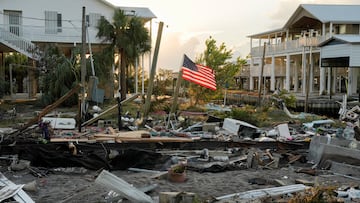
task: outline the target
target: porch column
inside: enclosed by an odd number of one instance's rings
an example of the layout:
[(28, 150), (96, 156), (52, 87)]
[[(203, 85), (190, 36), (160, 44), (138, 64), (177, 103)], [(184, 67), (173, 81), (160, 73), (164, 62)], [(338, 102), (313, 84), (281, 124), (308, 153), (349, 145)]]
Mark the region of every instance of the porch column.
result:
[(353, 69), (352, 68), (348, 68), (348, 86), (347, 95), (350, 96), (352, 92), (353, 76), (352, 78), (353, 73)]
[(252, 76), (250, 76), (249, 81), (249, 89), (250, 91), (254, 90), (254, 80)]
[(334, 23), (330, 22), (329, 35), (330, 39), (332, 37), (333, 33), (332, 28), (333, 30), (333, 24)]
[(339, 75), (338, 87), (336, 88), (338, 88), (337, 91), (341, 93), (341, 85), (342, 77), (343, 76)]
[(255, 59), (251, 58), (250, 62), (250, 66), (249, 81), (249, 89), (250, 91), (254, 90), (254, 81), (251, 69), (252, 69), (254, 68), (253, 61)]
[[(261, 74), (261, 68), (263, 67), (263, 63), (265, 66), (264, 62), (265, 63), (264, 59), (262, 59), (259, 65), (260, 65), (258, 71), (259, 69), (258, 74), (258, 91), (260, 87), (261, 87), (265, 90), (265, 83), (266, 85), (265, 80), (266, 82), (265, 78), (263, 82), (262, 79), (264, 78), (264, 72), (262, 76)], [(260, 86), (262, 85), (261, 83), (263, 83), (263, 85), (264, 86)], [(262, 89), (261, 91), (263, 91)]]
[(289, 48), (288, 47), (289, 35), (289, 29), (287, 29), (286, 32), (285, 45), (285, 49)]
[(313, 92), (314, 76), (314, 69), (313, 65), (312, 52), (312, 46), (310, 46), (309, 61), (310, 68), (309, 77), (309, 93), (312, 93)]
[(302, 60), (302, 92), (304, 96), (306, 93), (306, 78), (307, 80), (306, 76), (307, 72), (306, 67), (306, 61), (305, 46), (303, 47)]
[(276, 57), (272, 56), (271, 72), (271, 76), (270, 89), (271, 91), (275, 91), (275, 82), (276, 84), (275, 75), (275, 58)]
[(332, 73), (331, 68), (330, 66), (328, 69), (327, 85), (327, 94), (330, 95), (331, 91), (331, 86), (330, 88), (331, 80), (331, 71)]
[(352, 96), (350, 95), (356, 94), (357, 88), (357, 78), (358, 70), (357, 68), (353, 68), (349, 67), (348, 76), (349, 80), (348, 81), (348, 96)]
[(288, 91), (290, 91), (290, 56), (288, 53), (286, 56), (286, 76), (285, 85), (285, 89)]
[(336, 89), (337, 83), (337, 78), (336, 80), (337, 76), (337, 70), (335, 67), (332, 72), (333, 72), (332, 79), (333, 77), (332, 84), (332, 90), (334, 94), (338, 91)]
[(294, 92), (297, 92), (299, 87), (299, 83), (298, 72), (298, 65), (297, 61), (295, 61), (294, 66)]
[(323, 94), (325, 90), (326, 81), (325, 70), (327, 70), (323, 67), (320, 67), (320, 84), (319, 95), (322, 95)]

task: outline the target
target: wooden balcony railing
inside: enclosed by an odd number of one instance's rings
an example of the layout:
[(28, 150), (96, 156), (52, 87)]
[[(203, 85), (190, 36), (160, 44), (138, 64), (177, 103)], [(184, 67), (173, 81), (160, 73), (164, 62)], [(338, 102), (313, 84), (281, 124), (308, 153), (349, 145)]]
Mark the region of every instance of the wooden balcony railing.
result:
[[(314, 51), (318, 49), (317, 45), (329, 37), (319, 36), (317, 37), (300, 38), (298, 39), (280, 43), (278, 44), (274, 44), (266, 45), (265, 56), (271, 55), (278, 55), (297, 52), (301, 52), (304, 46), (312, 46)], [(251, 48), (251, 56), (254, 57), (262, 57), (264, 45), (259, 47), (255, 47)]]

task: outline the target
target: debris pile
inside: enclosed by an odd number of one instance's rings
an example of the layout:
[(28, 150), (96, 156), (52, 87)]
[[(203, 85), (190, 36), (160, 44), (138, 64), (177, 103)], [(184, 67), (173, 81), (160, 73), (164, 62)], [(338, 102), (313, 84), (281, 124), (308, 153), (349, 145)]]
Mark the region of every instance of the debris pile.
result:
[[(341, 202), (342, 201), (359, 201), (359, 185), (350, 184), (333, 187), (325, 187), (317, 182), (317, 177), (340, 177), (359, 183), (360, 177), (359, 139), (360, 135), (359, 118), (360, 110), (358, 106), (347, 109), (346, 98), (343, 99), (339, 120), (347, 123), (345, 127), (336, 126), (335, 120), (329, 119), (314, 120), (295, 125), (291, 122), (282, 122), (270, 127), (263, 128), (235, 118), (220, 118), (197, 112), (180, 112), (176, 114), (163, 114), (154, 118), (149, 117), (145, 120), (138, 115), (134, 117), (128, 112), (121, 117), (121, 129), (111, 120), (100, 119), (105, 111), (98, 108), (92, 108), (94, 117), (84, 122), (78, 131), (75, 118), (59, 117), (59, 113), (47, 112), (40, 112), (41, 118), (38, 123), (25, 124), (26, 128), (22, 128), (21, 133), (15, 129), (4, 128), (0, 130), (3, 159), (7, 162), (9, 171), (21, 171), (26, 170), (36, 178), (45, 178), (54, 173), (62, 172), (76, 168), (70, 173), (78, 173), (84, 170), (96, 171), (96, 177), (90, 181), (95, 185), (104, 186), (108, 190), (104, 198), (108, 202), (118, 202), (125, 199), (135, 202), (179, 202), (193, 202), (207, 197), (197, 195), (197, 191), (158, 191), (159, 184), (185, 184), (193, 178), (189, 173), (203, 174), (236, 171), (240, 173), (245, 170), (261, 171), (270, 170), (285, 171), (281, 178), (269, 177), (249, 177), (246, 184), (260, 186), (246, 191), (241, 190), (213, 196), (210, 202), (273, 201), (285, 199), (291, 202), (304, 198), (315, 200), (320, 196), (324, 197), (323, 201)], [(149, 186), (137, 188), (109, 171), (126, 170), (136, 173), (154, 173)], [(20, 202), (17, 198), (29, 198), (25, 202), (33, 202), (22, 190), (26, 184), (18, 185), (3, 180), (0, 199), (5, 200), (12, 198)], [(217, 111), (228, 112), (230, 107), (223, 108), (210, 104), (206, 108)], [(290, 171), (302, 175), (290, 181), (287, 175)], [(190, 119), (191, 116), (199, 116), (208, 118), (202, 120)], [(36, 181), (26, 187), (37, 188)], [(28, 143), (33, 140), (32, 145), (23, 145), (24, 139)], [(292, 113), (290, 118), (298, 118)], [(109, 109), (116, 109), (115, 105)], [(77, 195), (67, 197), (71, 199)], [(300, 114), (305, 117), (309, 114)]]

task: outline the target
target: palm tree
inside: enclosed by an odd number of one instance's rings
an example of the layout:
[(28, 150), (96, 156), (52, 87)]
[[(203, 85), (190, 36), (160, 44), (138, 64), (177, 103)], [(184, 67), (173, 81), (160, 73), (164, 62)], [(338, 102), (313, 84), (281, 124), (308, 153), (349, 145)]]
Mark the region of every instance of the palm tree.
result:
[(106, 41), (111, 42), (110, 46), (111, 46), (113, 51), (118, 51), (120, 55), (120, 74), (121, 100), (125, 100), (127, 91), (126, 82), (126, 70), (130, 64), (134, 64), (135, 60), (141, 55), (151, 50), (150, 42), (150, 38), (148, 30), (144, 26), (145, 22), (140, 18), (136, 16), (131, 16), (125, 15), (124, 11), (118, 8), (115, 12), (111, 23), (103, 17), (99, 20), (97, 37), (102, 38)]

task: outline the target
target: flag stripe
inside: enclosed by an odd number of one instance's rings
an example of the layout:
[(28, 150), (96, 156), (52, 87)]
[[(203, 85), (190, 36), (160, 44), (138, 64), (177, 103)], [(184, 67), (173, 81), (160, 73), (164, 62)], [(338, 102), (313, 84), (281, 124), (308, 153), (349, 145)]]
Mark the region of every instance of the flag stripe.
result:
[(183, 68), (183, 78), (191, 82), (193, 82), (203, 86), (209, 87), (212, 89), (216, 89), (216, 84), (214, 79), (210, 79), (198, 72), (193, 71), (187, 68)]
[(188, 81), (193, 82), (208, 88), (216, 90), (216, 84), (214, 80), (210, 80), (210, 81), (206, 78), (205, 78), (200, 74), (197, 72), (195, 72), (186, 68), (183, 68), (183, 78)]
[(215, 85), (216, 85), (215, 79), (210, 76), (205, 75), (201, 73), (190, 70), (186, 68), (182, 68), (187, 70), (183, 70), (183, 74), (185, 75), (189, 75), (190, 77), (192, 76), (196, 79), (201, 80), (205, 82), (211, 83)]
[(196, 64), (189, 59), (185, 54), (184, 56), (184, 60), (182, 69), (183, 73), (182, 75), (183, 79), (187, 80), (194, 83), (198, 84), (206, 88), (213, 89), (211, 90), (216, 90), (216, 82), (214, 72), (211, 68), (198, 64)]

